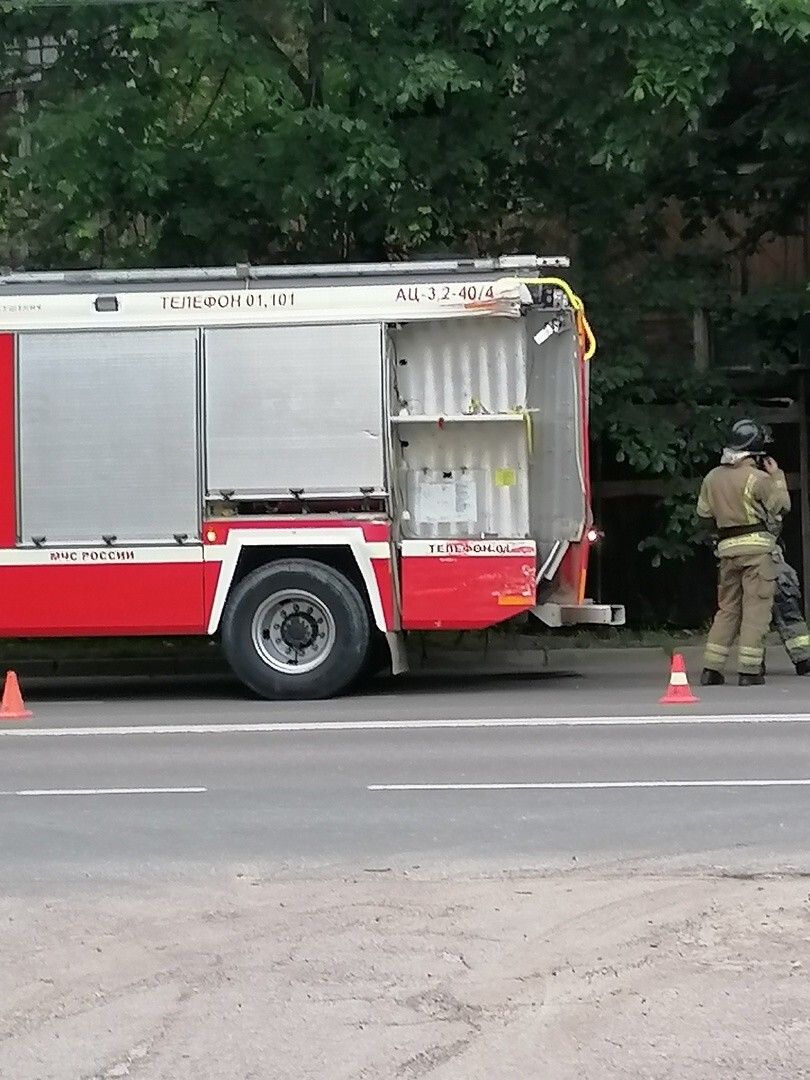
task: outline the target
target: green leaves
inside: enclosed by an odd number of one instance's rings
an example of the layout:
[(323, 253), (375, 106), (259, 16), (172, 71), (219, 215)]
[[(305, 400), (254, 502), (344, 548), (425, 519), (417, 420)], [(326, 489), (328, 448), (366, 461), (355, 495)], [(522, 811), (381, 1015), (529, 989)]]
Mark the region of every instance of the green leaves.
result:
[[(134, 219), (147, 216), (152, 257), (175, 259), (158, 240), (164, 228), (174, 235), (195, 219), (186, 256), (214, 258), (223, 245), (219, 212), (208, 237), (188, 204), (206, 198), (231, 201), (227, 248), (242, 248), (245, 257), (401, 253), (423, 244), (475, 246), (532, 230), (532, 219), (573, 212), (582, 236), (595, 231), (587, 215), (622, 214), (655, 191), (649, 182), (662, 161), (692, 149), (705, 128), (706, 106), (721, 99), (729, 83), (731, 61), (754, 43), (777, 48), (808, 35), (806, 4), (709, 0), (684, 8), (682, 0), (450, 0), (442, 6), (418, 0), (292, 0), (271, 4), (253, 0), (215, 3), (18, 10), (2, 28), (9, 45), (46, 32), (60, 40), (56, 58), (29, 88), (27, 111), (5, 130), (7, 150), (23, 135), (29, 144), (24, 179), (15, 171), (1, 193), (9, 224), (16, 204), (38, 205), (43, 247), (29, 234), (10, 238), (45, 263), (60, 256), (48, 237), (70, 233), (74, 200), (92, 201), (110, 233), (103, 257), (127, 250)], [(806, 124), (799, 111), (779, 125), (780, 144), (804, 152)], [(61, 205), (49, 206), (47, 192), (62, 180)], [(773, 139), (763, 130), (762, 143), (772, 153)]]
[(682, 486), (680, 490), (661, 500), (658, 509), (659, 532), (640, 542), (639, 549), (650, 553), (652, 565), (659, 568), (665, 561), (682, 562), (692, 557), (696, 547), (706, 544), (706, 530), (698, 521), (695, 511), (699, 486), (698, 482)]
[[(264, 4), (234, 0), (225, 4), (75, 9), (60, 14), (55, 29), (63, 34), (56, 59), (29, 93), (26, 113), (13, 119), (4, 136), (9, 150), (23, 136), (29, 144), (23, 168), (10, 172), (0, 193), (0, 215), (9, 229), (9, 246), (39, 265), (132, 259), (215, 261), (232, 253), (258, 261), (286, 256), (296, 258), (385, 257), (425, 244), (447, 244), (502, 215), (504, 173), (515, 146), (499, 57), (489, 57), (480, 40), (459, 34), (460, 3), (441, 11), (414, 1)], [(89, 250), (84, 208), (91, 203), (100, 226), (95, 250)], [(9, 41), (38, 29), (20, 17), (8, 30)], [(16, 226), (23, 206), (36, 211), (23, 232)], [(39, 15), (39, 30), (52, 25)]]

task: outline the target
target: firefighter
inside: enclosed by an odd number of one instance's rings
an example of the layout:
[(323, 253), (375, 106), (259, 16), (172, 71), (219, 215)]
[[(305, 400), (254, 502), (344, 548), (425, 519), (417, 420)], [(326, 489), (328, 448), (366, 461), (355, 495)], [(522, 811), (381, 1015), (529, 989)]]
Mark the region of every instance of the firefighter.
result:
[(777, 544), (775, 554), (777, 558), (777, 573), (775, 598), (773, 614), (773, 624), (794, 667), (797, 675), (803, 676), (810, 675), (810, 632), (804, 617), (800, 582), (796, 570), (786, 561), (783, 549), (777, 538)]
[[(782, 524), (782, 515), (778, 514), (768, 518), (768, 528), (776, 539), (775, 557), (777, 565), (777, 575), (772, 627), (776, 630), (798, 676), (810, 675), (810, 634), (803, 612), (801, 588), (797, 572), (786, 560), (784, 547), (781, 540)], [(763, 663), (762, 673), (766, 674)]]
[(768, 525), (790, 509), (790, 500), (784, 475), (774, 460), (765, 454), (767, 431), (751, 419), (735, 423), (720, 462), (703, 480), (697, 505), (698, 516), (705, 521), (714, 521), (718, 538), (716, 552), (719, 562), (718, 609), (706, 643), (701, 684), (705, 686), (724, 684), (723, 671), (734, 641), (738, 637), (738, 673), (740, 686), (764, 684), (764, 640), (772, 621), (777, 573), (776, 540)]

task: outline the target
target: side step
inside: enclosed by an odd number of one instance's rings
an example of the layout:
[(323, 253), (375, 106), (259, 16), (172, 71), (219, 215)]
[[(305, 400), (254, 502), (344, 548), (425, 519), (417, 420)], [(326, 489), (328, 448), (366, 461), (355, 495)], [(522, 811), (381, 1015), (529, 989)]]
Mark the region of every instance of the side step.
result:
[(586, 599), (582, 604), (565, 605), (554, 603), (545, 603), (530, 609), (530, 613), (547, 626), (555, 628), (573, 625), (625, 626), (625, 607), (621, 605), (596, 604)]

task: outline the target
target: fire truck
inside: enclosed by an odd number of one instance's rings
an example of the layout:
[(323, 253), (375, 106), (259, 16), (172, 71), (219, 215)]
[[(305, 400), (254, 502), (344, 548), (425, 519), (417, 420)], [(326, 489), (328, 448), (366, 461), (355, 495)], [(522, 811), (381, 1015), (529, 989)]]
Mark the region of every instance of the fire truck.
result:
[(375, 264), (31, 273), (0, 275), (0, 637), (218, 635), (232, 670), (253, 692), (268, 699), (325, 698), (344, 692), (387, 662), (395, 674), (405, 670), (407, 631), (481, 629), (530, 611), (549, 626), (624, 622), (621, 606), (594, 604), (584, 598), (589, 549), (598, 536), (591, 516), (588, 453), (588, 370), (595, 343), (580, 300), (559, 274), (568, 264), (564, 257), (513, 255), (498, 258)]

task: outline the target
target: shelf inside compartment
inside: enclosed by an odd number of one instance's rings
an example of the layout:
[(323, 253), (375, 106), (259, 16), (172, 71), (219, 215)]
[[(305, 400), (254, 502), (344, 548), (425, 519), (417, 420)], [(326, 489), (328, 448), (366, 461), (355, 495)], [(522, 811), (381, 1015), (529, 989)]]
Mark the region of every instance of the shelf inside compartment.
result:
[(445, 423), (468, 422), (512, 422), (525, 423), (525, 413), (499, 413), (497, 414), (471, 414), (399, 415), (391, 417), (391, 422), (397, 424), (436, 424), (441, 421)]

